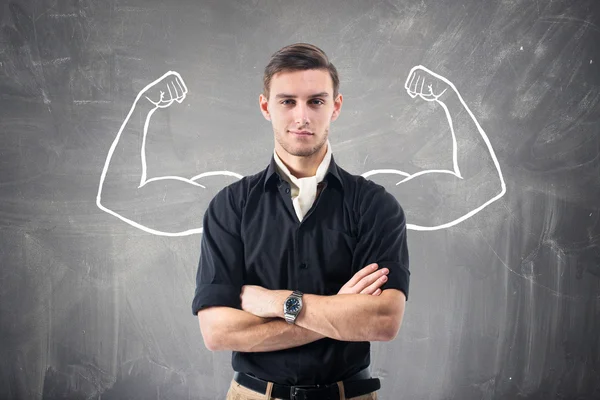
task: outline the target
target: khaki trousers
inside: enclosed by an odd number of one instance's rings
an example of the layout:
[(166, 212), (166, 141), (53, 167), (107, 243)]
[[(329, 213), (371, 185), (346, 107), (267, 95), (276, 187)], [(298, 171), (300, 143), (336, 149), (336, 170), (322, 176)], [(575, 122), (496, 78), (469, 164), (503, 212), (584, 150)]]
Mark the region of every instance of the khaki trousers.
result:
[[(227, 394), (226, 400), (282, 400), (271, 397), (270, 393), (272, 386), (272, 382), (269, 382), (267, 388), (267, 393), (263, 394), (254, 391), (239, 384), (239, 383), (232, 379), (230, 387)], [(378, 400), (377, 391), (351, 398), (346, 398), (344, 394), (343, 382), (337, 382), (340, 389), (340, 400)]]

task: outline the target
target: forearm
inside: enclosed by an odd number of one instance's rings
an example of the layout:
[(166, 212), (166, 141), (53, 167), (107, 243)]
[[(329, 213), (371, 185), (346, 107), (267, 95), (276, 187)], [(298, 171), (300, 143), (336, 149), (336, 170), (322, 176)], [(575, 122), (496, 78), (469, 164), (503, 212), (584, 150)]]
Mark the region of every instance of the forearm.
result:
[(105, 178), (107, 182), (123, 183), (127, 180), (129, 185), (136, 187), (140, 185), (143, 172), (144, 172), (142, 158), (142, 146), (144, 135), (144, 128), (147, 118), (155, 107), (149, 102), (144, 99), (138, 99), (132, 106), (130, 111), (121, 126), (112, 144), (106, 161), (105, 168), (106, 175)]
[(274, 351), (297, 347), (324, 338), (324, 335), (296, 325), (288, 324), (285, 320), (277, 318), (273, 319), (258, 317), (243, 310), (229, 309), (229, 318), (224, 319), (215, 335), (212, 350), (227, 350), (245, 352), (261, 352)]
[(359, 294), (340, 294), (332, 296), (319, 296), (306, 293), (303, 297), (303, 308), (296, 320), (296, 325), (340, 341), (385, 341), (389, 340), (393, 320), (390, 309), (384, 305), (379, 296), (367, 296)]
[(485, 134), (482, 128), (478, 124), (473, 114), (458, 92), (451, 90), (441, 97), (439, 102), (445, 113), (454, 136), (455, 141), (453, 149), (456, 152), (453, 158), (458, 168), (463, 179), (469, 179), (474, 176), (481, 175), (486, 172), (495, 172), (492, 155), (494, 151), (484, 138)]

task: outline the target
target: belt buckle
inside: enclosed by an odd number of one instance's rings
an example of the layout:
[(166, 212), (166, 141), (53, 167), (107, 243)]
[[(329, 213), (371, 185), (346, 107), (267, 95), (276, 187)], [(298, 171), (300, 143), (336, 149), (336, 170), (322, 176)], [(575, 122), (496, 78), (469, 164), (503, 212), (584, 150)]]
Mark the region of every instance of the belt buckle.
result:
[(324, 389), (329, 388), (329, 385), (321, 385), (317, 384), (315, 385), (297, 385), (291, 386), (290, 391), (290, 400), (312, 400), (323, 399), (323, 396), (317, 397), (313, 397), (310, 395), (316, 393), (314, 392), (322, 393)]

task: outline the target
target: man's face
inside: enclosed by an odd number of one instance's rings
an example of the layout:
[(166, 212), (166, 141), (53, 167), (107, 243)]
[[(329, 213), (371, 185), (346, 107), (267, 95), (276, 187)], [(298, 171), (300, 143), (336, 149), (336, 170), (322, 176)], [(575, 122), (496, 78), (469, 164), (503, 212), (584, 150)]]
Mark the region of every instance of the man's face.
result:
[(302, 70), (291, 72), (282, 72), (274, 75), (271, 80), (270, 95), (268, 100), (261, 94), (259, 99), (262, 113), (266, 119), (272, 122), (275, 138), (275, 148), (279, 156), (284, 156), (282, 150), (290, 155), (298, 157), (308, 157), (318, 154), (326, 142), (328, 137), (330, 123), (338, 117), (342, 103), (342, 96), (338, 94), (337, 99), (333, 99), (333, 85), (328, 70)]

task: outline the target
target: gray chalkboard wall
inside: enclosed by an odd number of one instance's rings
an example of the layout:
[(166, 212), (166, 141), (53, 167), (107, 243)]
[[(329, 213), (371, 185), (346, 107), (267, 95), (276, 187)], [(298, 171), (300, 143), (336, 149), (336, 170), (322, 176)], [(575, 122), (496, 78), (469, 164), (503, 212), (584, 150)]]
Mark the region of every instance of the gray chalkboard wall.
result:
[[(330, 139), (336, 161), (350, 173), (361, 174), (386, 186), (406, 209), (412, 274), (410, 296), (401, 332), (394, 341), (372, 343), (372, 372), (382, 379), (381, 399), (599, 399), (600, 391), (600, 9), (598, 1), (399, 0), (395, 1), (184, 1), (24, 0), (0, 3), (0, 398), (9, 399), (223, 399), (232, 377), (229, 352), (212, 353), (204, 347), (197, 320), (190, 314), (204, 209), (220, 188), (266, 167), (273, 150), (272, 126), (260, 114), (258, 104), (263, 69), (272, 53), (288, 43), (310, 42), (325, 50), (339, 70), (344, 104), (340, 118), (332, 124)], [(178, 102), (155, 111), (143, 135), (150, 97), (178, 73), (187, 89)], [(445, 103), (408, 93), (412, 79), (414, 91), (429, 87), (453, 96)]]

